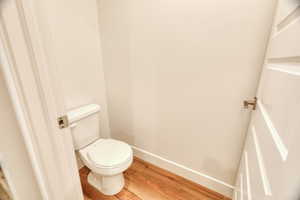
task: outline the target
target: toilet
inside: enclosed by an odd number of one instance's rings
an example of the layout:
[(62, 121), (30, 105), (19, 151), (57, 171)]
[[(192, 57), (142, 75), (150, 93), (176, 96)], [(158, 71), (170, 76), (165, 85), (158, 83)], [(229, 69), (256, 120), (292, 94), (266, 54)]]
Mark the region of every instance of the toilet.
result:
[(124, 179), (123, 172), (131, 166), (133, 159), (133, 153), (131, 147), (124, 142), (112, 139), (105, 139), (100, 137), (100, 132), (99, 128), (100, 120), (99, 116), (100, 106), (96, 104), (91, 104), (72, 110), (67, 113), (68, 121), (70, 125), (73, 138), (73, 142), (75, 150), (78, 151), (80, 157), (83, 162), (91, 171), (88, 175), (88, 182), (105, 195), (114, 195), (120, 192), (124, 186)]

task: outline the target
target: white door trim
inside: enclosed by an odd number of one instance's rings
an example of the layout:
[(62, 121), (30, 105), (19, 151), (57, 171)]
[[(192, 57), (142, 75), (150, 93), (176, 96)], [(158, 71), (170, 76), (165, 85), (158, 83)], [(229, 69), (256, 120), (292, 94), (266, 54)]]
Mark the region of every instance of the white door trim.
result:
[[(33, 134), (29, 124), (27, 121), (25, 113), (28, 113), (27, 109), (25, 102), (21, 100), (22, 93), (20, 93), (20, 88), (18, 79), (17, 74), (11, 66), (7, 54), (7, 49), (4, 44), (6, 40), (3, 36), (3, 27), (1, 27), (0, 54), (0, 61), (4, 77), (8, 90), (13, 106), (15, 113), (23, 138), (25, 142), (26, 148), (30, 158), (32, 165), (39, 187), (42, 196), (44, 200), (50, 200), (48, 193), (49, 193), (49, 188), (48, 190), (45, 183), (47, 179), (43, 175), (40, 162), (38, 158), (40, 156), (37, 149), (33, 144), (33, 137), (32, 139)], [(14, 190), (15, 197), (17, 192)]]
[(57, 88), (58, 83), (54, 83), (55, 72), (56, 66), (49, 62), (49, 56), (46, 51), (45, 46), (46, 38), (42, 35), (38, 21), (38, 1), (34, 0), (26, 0), (26, 2), (21, 0), (10, 0), (1, 2), (0, 7), (5, 11), (0, 13), (0, 51), (1, 67), (3, 71), (17, 118), (35, 174), (43, 200), (82, 200), (83, 198), (76, 162), (75, 153), (71, 147), (72, 143), (70, 131), (69, 129), (62, 130), (58, 129), (56, 118), (65, 112), (65, 110), (60, 91)]

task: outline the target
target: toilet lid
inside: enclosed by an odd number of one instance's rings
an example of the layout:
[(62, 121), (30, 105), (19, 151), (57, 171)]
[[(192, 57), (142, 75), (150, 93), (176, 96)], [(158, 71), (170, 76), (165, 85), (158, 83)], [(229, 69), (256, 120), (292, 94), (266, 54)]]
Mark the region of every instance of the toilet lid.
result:
[(92, 145), (87, 154), (89, 159), (96, 165), (100, 167), (110, 167), (117, 166), (121, 164), (131, 158), (132, 154), (132, 150), (130, 146), (127, 144), (123, 142), (111, 139), (101, 139)]

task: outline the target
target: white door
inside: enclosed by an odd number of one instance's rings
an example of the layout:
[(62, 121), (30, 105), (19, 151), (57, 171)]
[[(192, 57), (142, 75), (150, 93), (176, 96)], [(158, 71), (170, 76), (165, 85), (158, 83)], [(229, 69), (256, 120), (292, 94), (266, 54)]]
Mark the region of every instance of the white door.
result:
[(234, 194), (234, 200), (300, 200), (300, 194), (300, 120), (299, 116), (300, 112), (300, 0), (280, 0), (268, 49), (257, 96), (258, 102), (257, 109), (253, 112), (251, 121), (240, 166), (240, 170), (237, 176), (236, 187)]
[(49, 62), (50, 55), (46, 54), (45, 49), (45, 42), (49, 42), (48, 38), (43, 37), (41, 26), (47, 22), (41, 21), (39, 10), (36, 1), (32, 0), (21, 1), (19, 0), (4, 0), (0, 2), (0, 34), (1, 68), (5, 75), (11, 95), (28, 152), (30, 156), (35, 174), (44, 200), (79, 200), (83, 199), (79, 176), (70, 130), (58, 128), (57, 118), (65, 113), (65, 109), (63, 97), (60, 91), (59, 82), (56, 78), (57, 68), (55, 64)]

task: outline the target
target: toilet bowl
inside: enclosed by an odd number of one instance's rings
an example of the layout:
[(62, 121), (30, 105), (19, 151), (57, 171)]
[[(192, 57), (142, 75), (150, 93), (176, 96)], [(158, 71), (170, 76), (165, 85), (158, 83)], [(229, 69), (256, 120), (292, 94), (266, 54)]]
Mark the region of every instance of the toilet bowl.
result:
[(133, 158), (133, 153), (131, 147), (124, 142), (112, 139), (104, 139), (100, 137), (99, 120), (100, 105), (94, 104), (89, 104), (72, 110), (67, 113), (68, 122), (70, 125), (73, 139), (74, 149), (79, 152), (80, 157), (83, 162), (91, 171), (88, 176), (88, 182), (105, 195), (113, 195), (121, 191), (124, 186), (124, 179), (123, 172), (132, 164)]
[(127, 144), (123, 142), (111, 139), (100, 139), (79, 151), (79, 154), (83, 162), (91, 171), (88, 176), (88, 182), (97, 189), (101, 192), (106, 195), (112, 195), (116, 194), (121, 191), (124, 186), (124, 177), (123, 173), (132, 163), (133, 159), (133, 155), (131, 147)]

